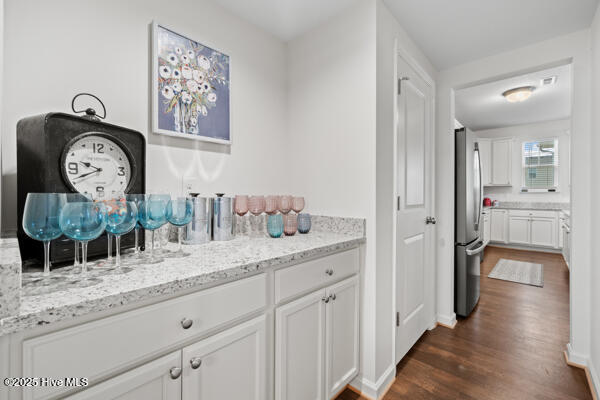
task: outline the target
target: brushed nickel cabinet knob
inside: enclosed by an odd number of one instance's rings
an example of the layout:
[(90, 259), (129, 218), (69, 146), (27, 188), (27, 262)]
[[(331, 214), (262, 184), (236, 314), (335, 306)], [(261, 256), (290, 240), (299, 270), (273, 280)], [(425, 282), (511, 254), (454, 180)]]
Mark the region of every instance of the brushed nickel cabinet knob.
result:
[(170, 377), (173, 379), (177, 379), (180, 377), (182, 370), (180, 367), (172, 367), (170, 370)]
[(199, 357), (195, 357), (190, 360), (190, 364), (192, 368), (192, 369), (196, 369), (200, 367), (202, 363), (202, 361)]
[(193, 324), (193, 320), (187, 318), (183, 318), (185, 319), (182, 319), (181, 324), (184, 330), (185, 329), (189, 329)]

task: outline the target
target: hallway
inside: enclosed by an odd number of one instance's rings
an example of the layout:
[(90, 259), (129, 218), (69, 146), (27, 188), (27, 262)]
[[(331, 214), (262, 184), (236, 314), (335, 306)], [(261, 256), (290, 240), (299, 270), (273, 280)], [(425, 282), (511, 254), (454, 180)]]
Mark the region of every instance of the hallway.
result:
[[(442, 327), (426, 332), (399, 364), (397, 370), (397, 377), (384, 399), (388, 400), (403, 399), (592, 399), (584, 370), (567, 366), (563, 353), (569, 338), (569, 273), (561, 255), (555, 254), (488, 247), (485, 254), (485, 260), (481, 265), (481, 297), (478, 305), (470, 318), (460, 319), (453, 330)], [(486, 277), (501, 257), (544, 264), (544, 288), (539, 288)], [(337, 398), (343, 400), (363, 399), (348, 389)]]

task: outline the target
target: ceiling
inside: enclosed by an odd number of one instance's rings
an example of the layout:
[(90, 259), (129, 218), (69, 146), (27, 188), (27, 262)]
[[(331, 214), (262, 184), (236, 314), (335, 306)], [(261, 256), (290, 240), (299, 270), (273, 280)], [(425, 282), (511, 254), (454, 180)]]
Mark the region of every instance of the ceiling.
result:
[(282, 40), (288, 41), (306, 32), (332, 17), (358, 0), (212, 0), (233, 13), (272, 34)]
[(590, 26), (599, 0), (403, 0), (383, 0), (400, 23), (438, 70), (444, 69), (471, 61), (586, 28)]
[[(571, 111), (571, 65), (565, 65), (531, 73), (455, 91), (455, 109), (456, 119), (462, 124), (472, 130), (488, 129), (539, 122), (561, 119), (570, 117)], [(517, 103), (510, 103), (501, 95), (505, 90), (522, 86), (535, 86), (536, 88), (530, 98), (523, 102)], [(557, 77), (555, 85), (541, 86), (540, 80), (553, 76)]]

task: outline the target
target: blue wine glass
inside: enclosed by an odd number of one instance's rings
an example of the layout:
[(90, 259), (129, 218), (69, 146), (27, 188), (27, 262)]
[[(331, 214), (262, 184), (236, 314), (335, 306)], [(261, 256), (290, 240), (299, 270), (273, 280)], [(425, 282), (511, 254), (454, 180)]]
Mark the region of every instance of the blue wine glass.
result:
[[(138, 213), (136, 204), (131, 201), (126, 201), (125, 198), (110, 200), (106, 204), (108, 207), (108, 214), (106, 230), (109, 233), (115, 236), (116, 254), (116, 269), (121, 270), (121, 263), (120, 242), (121, 236), (130, 232), (134, 229), (137, 224)], [(112, 216), (116, 213), (116, 217)]]
[(184, 257), (189, 255), (189, 253), (184, 252), (182, 248), (182, 242), (183, 228), (192, 221), (194, 204), (191, 198), (181, 197), (169, 200), (167, 207), (167, 216), (168, 222), (177, 227), (178, 231), (178, 248), (176, 252), (172, 253), (171, 257)]
[(155, 230), (159, 228), (167, 223), (167, 206), (171, 196), (165, 195), (146, 195), (144, 200), (140, 202), (138, 212), (138, 220), (143, 228), (151, 231), (151, 239), (150, 256), (148, 262), (153, 263), (162, 261), (162, 259), (157, 258), (154, 253), (155, 241)]
[(29, 193), (26, 199), (22, 224), (24, 231), (30, 238), (43, 242), (44, 252), (44, 275), (48, 277), (50, 270), (50, 262), (49, 258), (50, 252), (50, 242), (55, 239), (61, 236), (62, 233), (59, 221), (61, 211), (66, 202), (66, 195), (58, 193)]
[[(136, 209), (140, 210), (139, 209), (140, 202), (144, 200), (145, 196), (144, 194), (126, 194), (126, 200), (132, 202), (136, 205)], [(138, 220), (135, 226), (135, 232), (134, 253), (139, 259), (140, 254), (139, 237), (139, 231), (141, 226)]]
[(87, 250), (88, 242), (97, 238), (104, 232), (107, 224), (106, 208), (102, 203), (94, 202), (90, 199), (78, 194), (67, 195), (67, 201), (61, 211), (59, 221), (61, 229), (64, 235), (71, 239), (81, 243), (81, 272), (83, 276), (87, 275)]

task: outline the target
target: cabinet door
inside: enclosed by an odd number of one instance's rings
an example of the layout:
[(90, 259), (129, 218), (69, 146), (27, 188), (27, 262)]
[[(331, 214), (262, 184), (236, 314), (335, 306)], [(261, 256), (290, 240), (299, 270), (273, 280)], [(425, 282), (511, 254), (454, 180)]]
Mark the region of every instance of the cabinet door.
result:
[(239, 399), (258, 400), (266, 399), (266, 319), (264, 315), (246, 322), (184, 348), (183, 353), (183, 370), (182, 399), (187, 400)]
[(492, 141), (492, 184), (497, 185), (510, 185), (511, 175), (511, 149), (512, 139), (503, 139), (501, 140), (496, 140)]
[(359, 353), (359, 292), (358, 275), (330, 287), (327, 291), (327, 295), (330, 300), (326, 308), (326, 377), (327, 399), (334, 398), (356, 375), (358, 371)]
[(527, 245), (530, 244), (530, 217), (513, 216), (509, 216), (509, 242), (516, 244), (523, 244)]
[(531, 244), (536, 246), (555, 247), (556, 245), (556, 227), (557, 223), (555, 218), (532, 217), (531, 222)]
[(500, 242), (506, 242), (506, 210), (492, 210), (491, 215), (491, 241)]
[(483, 218), (483, 225), (484, 223), (483, 232), (483, 239), (485, 244), (489, 243), (491, 239), (491, 218), (490, 214), (485, 214)]
[(325, 334), (325, 323), (326, 293), (324, 289), (312, 293), (290, 303), (277, 308), (276, 313), (276, 324), (275, 339), (276, 343), (275, 356), (275, 400), (323, 400), (325, 396), (324, 376)]
[(141, 399), (148, 400), (176, 400), (181, 399), (181, 351), (177, 351), (110, 379), (84, 391), (67, 398), (71, 400), (137, 400)]
[(491, 184), (491, 170), (492, 162), (491, 141), (488, 139), (477, 139), (479, 145), (479, 149), (481, 162), (482, 184), (485, 186)]

